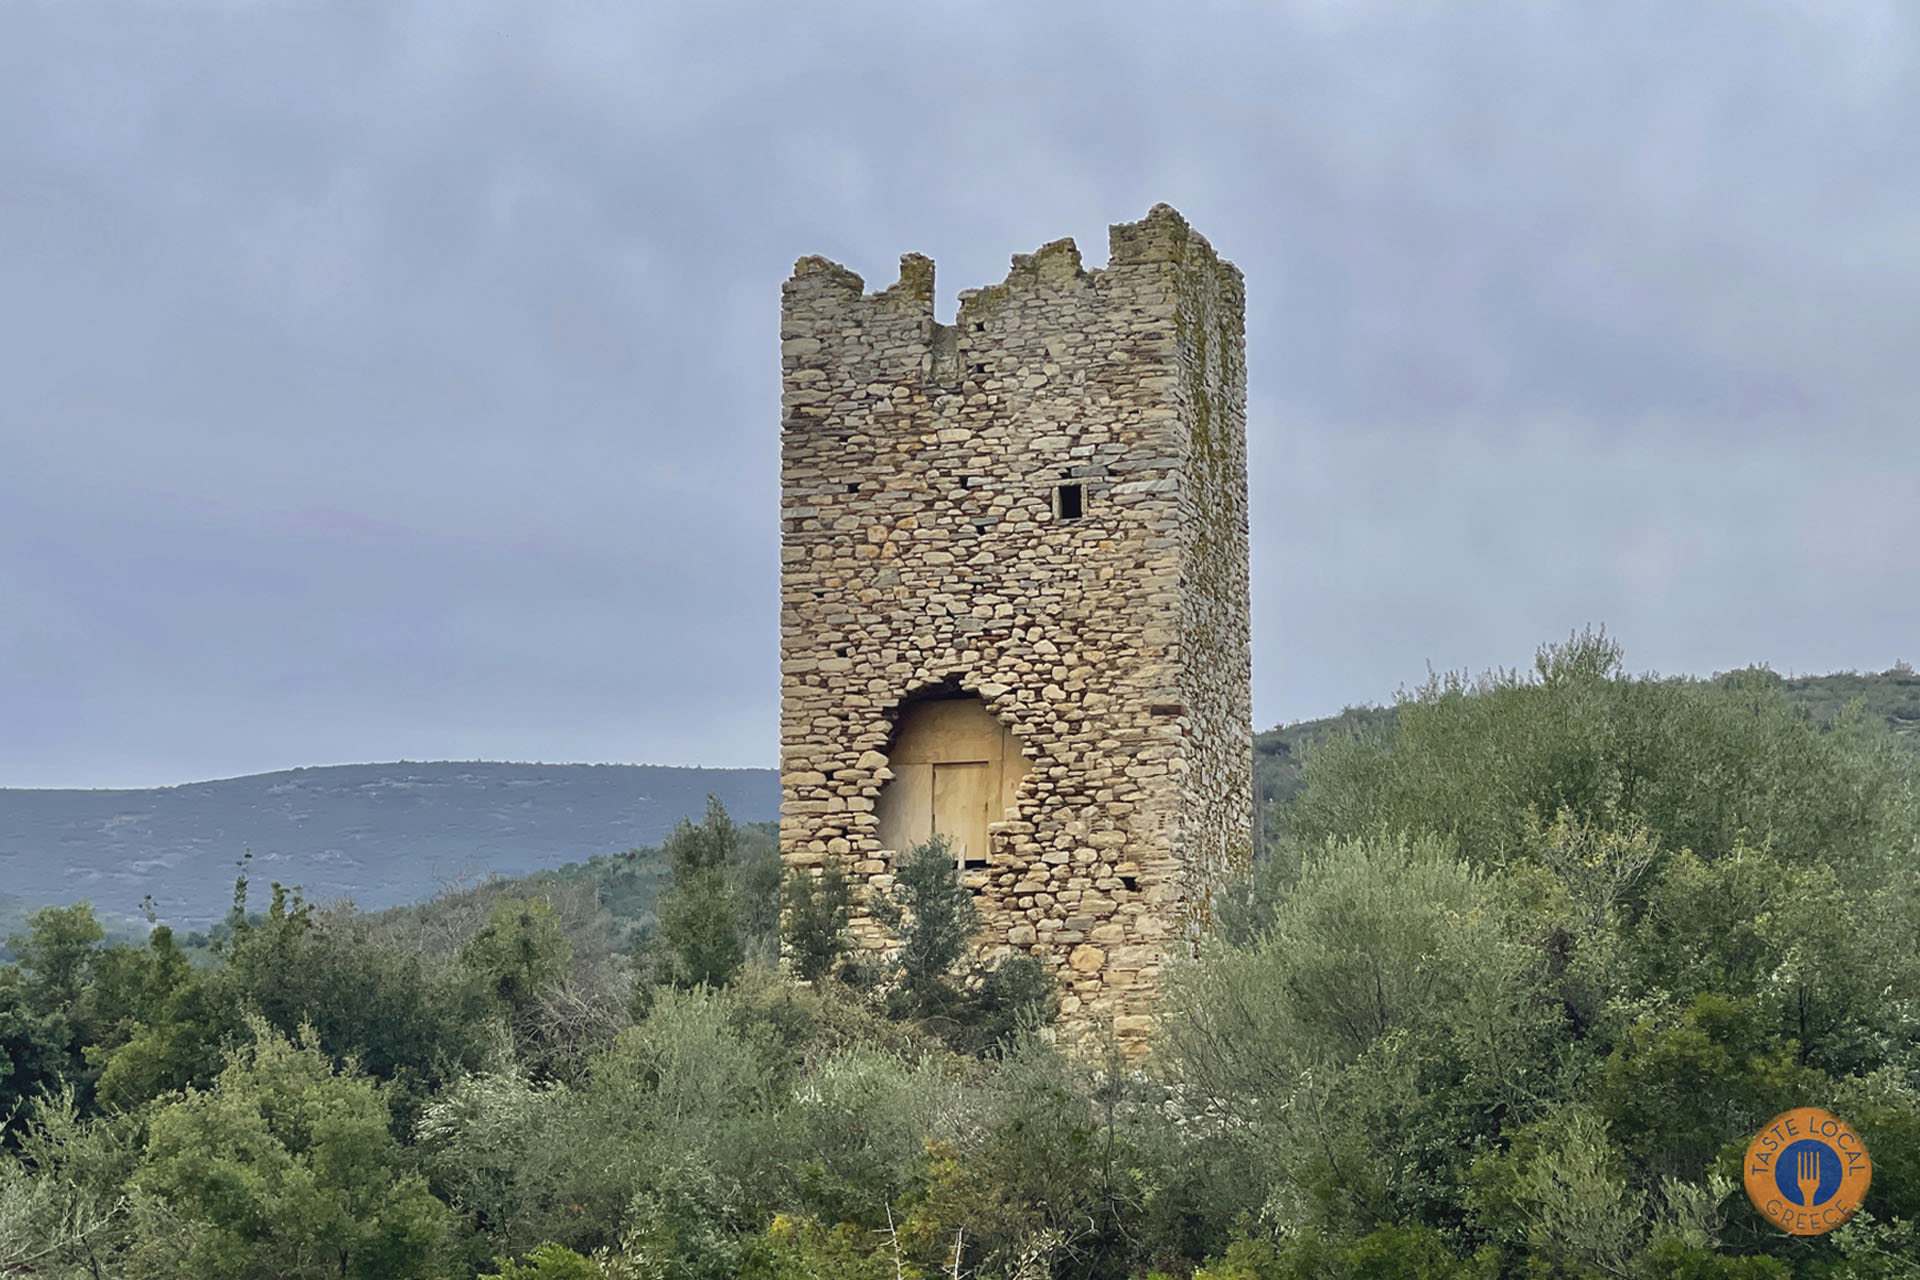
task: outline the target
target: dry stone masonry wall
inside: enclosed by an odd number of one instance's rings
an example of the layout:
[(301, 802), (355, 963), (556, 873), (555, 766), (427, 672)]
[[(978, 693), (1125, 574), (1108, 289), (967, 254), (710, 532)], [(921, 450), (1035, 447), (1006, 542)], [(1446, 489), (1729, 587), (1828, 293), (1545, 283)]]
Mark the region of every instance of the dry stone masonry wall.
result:
[[(1029, 952), (1057, 975), (1066, 1019), (1142, 1043), (1162, 962), (1201, 928), (1212, 888), (1251, 853), (1251, 730), (1242, 276), (1164, 204), (1139, 222), (1111, 227), (1109, 265), (1088, 271), (1070, 239), (1016, 257), (1004, 283), (963, 293), (954, 326), (934, 321), (933, 263), (908, 254), (895, 285), (868, 295), (859, 276), (821, 257), (802, 258), (783, 291), (782, 852), (791, 866), (817, 867), (837, 857), (857, 886), (856, 935), (879, 950), (896, 942), (863, 909), (870, 891), (892, 887), (898, 832), (927, 818), (942, 832), (986, 831), (986, 849), (966, 848), (960, 873), (976, 891), (988, 953)], [(940, 765), (938, 725), (920, 718), (911, 781), (888, 767), (899, 729), (934, 702), (975, 699), (1007, 733), (951, 732), (955, 759)], [(963, 743), (993, 739), (1026, 757), (1024, 768), (993, 767), (994, 784)]]

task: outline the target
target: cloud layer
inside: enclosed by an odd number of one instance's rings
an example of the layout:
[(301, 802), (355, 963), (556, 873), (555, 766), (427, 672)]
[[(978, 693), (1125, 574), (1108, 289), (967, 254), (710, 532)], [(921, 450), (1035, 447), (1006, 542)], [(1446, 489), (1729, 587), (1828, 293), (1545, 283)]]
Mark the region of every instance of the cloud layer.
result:
[(1098, 262), (1106, 225), (1170, 200), (1248, 273), (1258, 718), (1265, 724), (1382, 698), (1436, 668), (1524, 663), (1537, 643), (1604, 620), (1639, 668), (1704, 672), (1761, 660), (1797, 670), (1884, 666), (1913, 654), (1920, 397), (1920, 42), (1896, 5), (1783, 3), (1137, 5), (487, 3), (30, 3), (0, 0), (0, 716), (0, 785), (143, 785), (341, 760), (441, 757), (765, 765), (776, 751), (777, 288), (798, 255), (824, 252), (884, 284), (902, 251), (935, 256), (943, 295), (1001, 278), (1009, 255), (1071, 233)]

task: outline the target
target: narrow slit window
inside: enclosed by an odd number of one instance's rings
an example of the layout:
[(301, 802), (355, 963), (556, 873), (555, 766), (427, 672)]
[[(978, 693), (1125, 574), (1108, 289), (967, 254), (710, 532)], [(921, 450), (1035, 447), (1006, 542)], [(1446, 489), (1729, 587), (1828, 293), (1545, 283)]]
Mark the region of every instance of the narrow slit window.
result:
[(1083, 515), (1083, 486), (1077, 483), (1061, 484), (1056, 488), (1056, 515), (1060, 520), (1077, 520)]

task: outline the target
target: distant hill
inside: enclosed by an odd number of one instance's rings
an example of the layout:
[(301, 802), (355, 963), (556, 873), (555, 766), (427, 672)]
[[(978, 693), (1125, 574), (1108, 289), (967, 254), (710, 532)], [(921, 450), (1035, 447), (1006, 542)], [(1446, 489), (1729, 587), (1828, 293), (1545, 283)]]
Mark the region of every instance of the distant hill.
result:
[(682, 817), (699, 818), (711, 793), (742, 823), (777, 818), (780, 791), (775, 770), (634, 766), (405, 762), (309, 768), (146, 790), (0, 790), (0, 913), (16, 916), (21, 905), (91, 900), (101, 916), (132, 917), (149, 894), (162, 921), (189, 928), (202, 927), (226, 914), (239, 858), (251, 851), (250, 877), (262, 892), (269, 880), (300, 885), (311, 900), (349, 898), (370, 911), (428, 898), (449, 882), (473, 882), (492, 874), (516, 876), (660, 842)]
[[(132, 920), (149, 893), (162, 920), (190, 929), (203, 927), (224, 916), (241, 854), (252, 852), (250, 875), (263, 894), (269, 880), (298, 885), (315, 901), (349, 898), (368, 911), (424, 901), (450, 883), (475, 884), (491, 875), (522, 877), (659, 843), (680, 818), (698, 817), (710, 792), (744, 825), (777, 818), (780, 788), (774, 770), (716, 770), (643, 766), (404, 763), (306, 768), (154, 790), (0, 790), (0, 943), (31, 906), (89, 898), (104, 920)], [(1759, 672), (1810, 717), (1825, 723), (1855, 700), (1886, 723), (1899, 741), (1920, 752), (1920, 676), (1902, 664), (1885, 672), (1786, 677)], [(1301, 759), (1315, 744), (1337, 733), (1390, 733), (1398, 712), (1376, 705), (1275, 728), (1256, 737), (1256, 784), (1263, 825), (1302, 784)], [(615, 875), (628, 897), (622, 921), (645, 920), (663, 870), (623, 859), (568, 871), (569, 880)], [(1750, 671), (1714, 676), (1709, 684), (1754, 679)]]

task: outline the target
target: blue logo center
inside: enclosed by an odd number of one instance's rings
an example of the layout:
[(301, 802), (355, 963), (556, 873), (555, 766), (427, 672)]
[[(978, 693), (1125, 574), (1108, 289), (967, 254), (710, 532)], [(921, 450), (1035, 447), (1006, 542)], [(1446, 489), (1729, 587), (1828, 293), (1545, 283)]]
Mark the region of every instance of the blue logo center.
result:
[[(1809, 1138), (1803, 1138), (1792, 1143), (1779, 1153), (1774, 1162), (1774, 1180), (1783, 1197), (1789, 1202), (1802, 1207), (1809, 1207), (1823, 1203), (1837, 1192), (1843, 1178), (1842, 1164), (1838, 1153), (1825, 1143)], [(1817, 1169), (1818, 1184), (1810, 1199), (1803, 1201), (1798, 1187), (1803, 1154), (1809, 1169)]]

